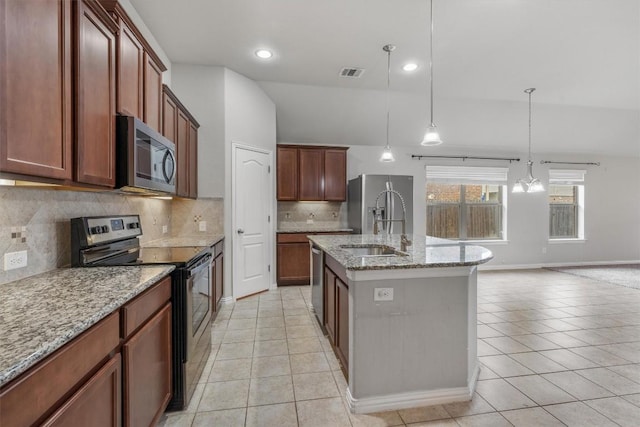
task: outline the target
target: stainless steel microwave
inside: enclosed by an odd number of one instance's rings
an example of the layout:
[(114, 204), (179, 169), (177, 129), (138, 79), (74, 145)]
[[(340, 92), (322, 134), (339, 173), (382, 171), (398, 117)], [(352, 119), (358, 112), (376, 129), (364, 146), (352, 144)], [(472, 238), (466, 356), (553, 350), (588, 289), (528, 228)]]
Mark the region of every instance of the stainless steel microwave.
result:
[(176, 186), (176, 165), (175, 144), (156, 131), (151, 128), (137, 118), (128, 116), (118, 116), (116, 124), (117, 133), (116, 186), (121, 191), (139, 193), (164, 193), (175, 194)]

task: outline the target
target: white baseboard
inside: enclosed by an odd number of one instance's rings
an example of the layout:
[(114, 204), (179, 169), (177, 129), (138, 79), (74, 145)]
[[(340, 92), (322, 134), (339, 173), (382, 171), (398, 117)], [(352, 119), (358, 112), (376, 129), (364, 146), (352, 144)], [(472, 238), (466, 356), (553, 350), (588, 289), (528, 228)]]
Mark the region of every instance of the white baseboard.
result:
[(269, 290), (277, 290), (278, 286), (277, 287), (277, 283), (272, 283), (269, 288)]
[(504, 265), (488, 264), (482, 264), (478, 266), (478, 271), (507, 270), (532, 269), (548, 268), (571, 267), (592, 266), (609, 265), (613, 265), (636, 264), (640, 263), (640, 260), (616, 260), (614, 261), (599, 261), (573, 262), (547, 263), (525, 264), (508, 264)]
[(235, 301), (235, 299), (233, 297), (229, 296), (227, 297), (223, 297), (221, 298), (221, 302), (224, 304), (228, 304), (236, 302)]
[(351, 412), (357, 414), (377, 412), (443, 404), (471, 400), (473, 395), (480, 368), (476, 367), (472, 383), (469, 387), (461, 387), (424, 391), (400, 393), (382, 396), (369, 397), (360, 399), (354, 399), (349, 388), (347, 388), (346, 398)]

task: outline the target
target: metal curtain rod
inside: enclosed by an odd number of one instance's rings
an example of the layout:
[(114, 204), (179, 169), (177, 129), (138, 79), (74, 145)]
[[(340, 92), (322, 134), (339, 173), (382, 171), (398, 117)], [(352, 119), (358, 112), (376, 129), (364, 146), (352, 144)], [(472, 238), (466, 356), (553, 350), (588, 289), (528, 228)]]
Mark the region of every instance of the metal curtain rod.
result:
[(565, 162), (551, 161), (541, 160), (540, 163), (543, 164), (559, 164), (580, 165), (589, 165), (600, 166), (600, 162)]
[(456, 159), (462, 159), (463, 161), (468, 160), (494, 160), (509, 161), (509, 163), (514, 162), (519, 162), (521, 158), (513, 158), (491, 157), (464, 156), (453, 156), (431, 155), (412, 155), (411, 157), (419, 160), (423, 158), (433, 158)]

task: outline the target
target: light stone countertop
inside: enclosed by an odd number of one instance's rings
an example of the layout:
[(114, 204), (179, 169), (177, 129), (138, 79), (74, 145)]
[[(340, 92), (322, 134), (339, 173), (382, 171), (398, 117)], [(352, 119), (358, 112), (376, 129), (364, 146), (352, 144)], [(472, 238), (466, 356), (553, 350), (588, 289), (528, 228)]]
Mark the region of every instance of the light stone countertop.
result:
[(62, 268), (9, 283), (0, 286), (0, 387), (5, 384), (70, 341), (170, 273), (175, 267), (167, 265), (154, 266), (106, 267), (84, 268)]
[(140, 245), (143, 247), (181, 247), (204, 246), (211, 247), (223, 239), (224, 239), (224, 235), (208, 235), (204, 236), (189, 236), (169, 237), (153, 240)]
[(344, 228), (333, 226), (328, 226), (318, 225), (314, 226), (313, 224), (306, 225), (289, 225), (278, 227), (277, 233), (312, 233), (317, 232), (321, 233), (332, 232), (351, 232), (354, 230), (350, 228)]
[(411, 235), (412, 244), (406, 248), (407, 256), (387, 256), (361, 257), (355, 256), (340, 246), (347, 245), (362, 246), (370, 244), (392, 246), (396, 251), (400, 251), (400, 235), (310, 235), (309, 239), (348, 270), (381, 270), (471, 266), (487, 262), (493, 258), (491, 251), (483, 247), (466, 243), (420, 235)]

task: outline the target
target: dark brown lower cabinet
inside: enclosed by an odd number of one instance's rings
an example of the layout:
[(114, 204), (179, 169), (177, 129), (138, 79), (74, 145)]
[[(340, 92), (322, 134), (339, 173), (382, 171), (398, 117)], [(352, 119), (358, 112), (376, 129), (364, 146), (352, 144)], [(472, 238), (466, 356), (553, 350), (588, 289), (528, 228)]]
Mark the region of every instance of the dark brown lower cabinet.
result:
[(349, 352), (349, 302), (348, 287), (343, 281), (336, 277), (335, 285), (336, 291), (336, 298), (337, 338), (335, 342), (336, 353), (345, 371), (348, 366)]
[(333, 234), (350, 234), (347, 232), (302, 232), (298, 233), (277, 233), (277, 283), (279, 286), (284, 285), (306, 285), (310, 284), (311, 273), (310, 246), (307, 236), (310, 235)]
[[(345, 271), (337, 269), (335, 272), (325, 264), (324, 269), (324, 280), (323, 284), (324, 290), (324, 327), (327, 333), (327, 336), (337, 357), (341, 364), (344, 375), (348, 380), (349, 350), (349, 289), (346, 282)], [(326, 261), (336, 264), (336, 262), (325, 255)]]
[(325, 297), (324, 312), (325, 326), (331, 343), (336, 343), (336, 326), (337, 322), (336, 309), (336, 276), (329, 268), (325, 267), (324, 270), (324, 285)]
[(49, 418), (44, 422), (43, 426), (51, 427), (76, 425), (81, 426), (108, 427), (121, 427), (122, 415), (121, 384), (121, 357), (119, 352), (108, 362)]
[(303, 233), (299, 238), (304, 240), (304, 242), (280, 243), (277, 246), (277, 283), (280, 285), (309, 284), (310, 276), (310, 248), (308, 240)]
[(171, 303), (167, 305), (159, 312), (124, 344), (122, 352), (124, 361), (124, 412), (125, 426), (146, 426), (155, 425), (164, 411), (171, 396)]

